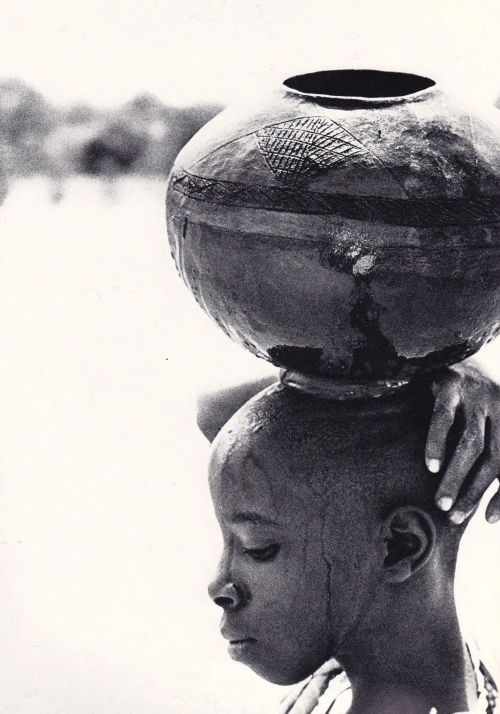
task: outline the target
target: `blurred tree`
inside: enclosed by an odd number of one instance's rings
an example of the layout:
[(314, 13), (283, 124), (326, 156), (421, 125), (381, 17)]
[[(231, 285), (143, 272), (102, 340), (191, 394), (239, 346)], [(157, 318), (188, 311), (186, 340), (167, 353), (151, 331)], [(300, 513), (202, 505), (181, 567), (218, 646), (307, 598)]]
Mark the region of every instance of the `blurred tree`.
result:
[(0, 83), (0, 143), (7, 173), (26, 174), (45, 171), (47, 167), (45, 154), (43, 148), (45, 139), (57, 124), (57, 113), (40, 94), (24, 83), (18, 80), (5, 80)]
[(70, 126), (77, 125), (89, 124), (100, 118), (100, 113), (97, 109), (86, 104), (78, 104), (72, 107), (71, 107), (64, 112), (61, 117), (61, 122)]
[(147, 137), (142, 133), (122, 122), (113, 121), (105, 126), (101, 132), (83, 145), (80, 157), (80, 166), (83, 173), (113, 176), (120, 173), (128, 173), (134, 169), (134, 165), (143, 154), (147, 143)]
[(222, 109), (219, 105), (205, 104), (182, 108), (164, 104), (152, 94), (141, 94), (116, 110), (101, 110), (84, 103), (65, 109), (55, 109), (38, 93), (23, 82), (15, 79), (0, 81), (0, 173), (7, 175), (25, 175), (43, 173), (59, 178), (75, 173), (114, 175), (129, 172), (151, 175), (166, 176), (180, 150), (198, 129)]

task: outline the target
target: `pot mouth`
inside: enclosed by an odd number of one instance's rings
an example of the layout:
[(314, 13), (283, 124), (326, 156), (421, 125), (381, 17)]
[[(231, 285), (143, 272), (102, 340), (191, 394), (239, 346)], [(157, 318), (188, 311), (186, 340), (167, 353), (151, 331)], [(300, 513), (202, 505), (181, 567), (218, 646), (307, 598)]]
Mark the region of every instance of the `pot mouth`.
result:
[(389, 103), (417, 98), (423, 93), (435, 86), (435, 81), (427, 77), (409, 73), (364, 69), (341, 69), (321, 71), (293, 76), (283, 82), (285, 88), (289, 91), (311, 98), (320, 98), (325, 100), (352, 101), (364, 103)]

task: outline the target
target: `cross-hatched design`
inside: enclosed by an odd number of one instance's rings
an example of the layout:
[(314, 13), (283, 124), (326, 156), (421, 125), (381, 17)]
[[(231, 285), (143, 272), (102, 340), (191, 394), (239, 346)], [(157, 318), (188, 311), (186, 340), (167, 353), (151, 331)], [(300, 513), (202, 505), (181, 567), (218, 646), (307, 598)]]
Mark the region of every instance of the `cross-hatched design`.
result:
[(272, 172), (283, 184), (294, 185), (312, 178), (353, 156), (368, 151), (363, 145), (336, 122), (328, 118), (312, 116), (293, 119), (262, 128), (256, 132), (258, 146)]
[[(500, 225), (500, 195), (453, 198), (404, 199), (378, 196), (339, 194), (310, 191), (300, 187), (251, 184), (198, 176), (176, 168), (171, 178), (173, 190), (190, 198), (215, 205), (252, 208), (301, 214), (336, 215), (361, 221), (379, 222), (396, 225), (431, 227), (435, 226), (470, 225)], [(499, 249), (493, 242), (492, 249)]]

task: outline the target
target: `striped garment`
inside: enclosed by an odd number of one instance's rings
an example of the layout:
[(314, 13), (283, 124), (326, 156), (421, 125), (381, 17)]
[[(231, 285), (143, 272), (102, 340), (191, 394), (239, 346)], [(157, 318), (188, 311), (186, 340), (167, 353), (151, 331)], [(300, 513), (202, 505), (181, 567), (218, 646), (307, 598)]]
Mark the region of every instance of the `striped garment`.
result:
[[(281, 702), (279, 714), (346, 714), (351, 704), (352, 692), (348, 678), (336, 660), (330, 659), (309, 678), (295, 689)], [(478, 691), (478, 700), (472, 712), (456, 714), (494, 714), (498, 692), (493, 678), (480, 660), (469, 650), (476, 675)], [(439, 714), (436, 710), (432, 709), (428, 714)]]

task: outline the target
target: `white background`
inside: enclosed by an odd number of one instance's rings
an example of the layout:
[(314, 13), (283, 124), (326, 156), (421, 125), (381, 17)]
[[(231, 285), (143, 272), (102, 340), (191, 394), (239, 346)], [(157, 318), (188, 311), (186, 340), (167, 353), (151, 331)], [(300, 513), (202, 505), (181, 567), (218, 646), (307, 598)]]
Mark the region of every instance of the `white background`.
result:
[[(15, 714), (191, 714), (272, 712), (281, 692), (228, 660), (217, 632), (218, 613), (204, 592), (215, 563), (218, 537), (209, 506), (205, 472), (207, 447), (194, 425), (194, 395), (198, 389), (264, 373), (267, 367), (232, 344), (207, 321), (176, 276), (164, 233), (163, 182), (125, 181), (114, 192), (91, 180), (69, 183), (64, 201), (51, 205), (46, 181), (30, 180), (13, 187), (0, 211), (0, 413), (2, 432), (0, 504), (0, 711)], [(473, 100), (500, 95), (500, 5), (496, 2), (321, 2), (317, 1), (233, 2), (29, 2), (22, 0), (3, 7), (0, 48), (1, 74), (24, 78), (57, 102), (87, 100), (102, 105), (124, 101), (138, 91), (151, 90), (167, 101), (182, 103), (199, 99), (230, 100), (302, 69), (352, 65), (421, 71), (466, 91)], [(468, 619), (474, 620), (486, 648), (498, 638), (500, 528), (485, 527), (479, 518), (465, 542), (460, 595)]]
[(147, 90), (157, 93), (162, 100), (180, 103), (201, 98), (230, 100), (297, 71), (347, 66), (421, 71), (489, 98), (499, 96), (500, 41), (500, 2), (493, 0), (285, 0), (90, 0), (1, 0), (0, 74), (23, 77), (56, 101), (85, 100), (107, 105), (128, 99), (133, 93)]

